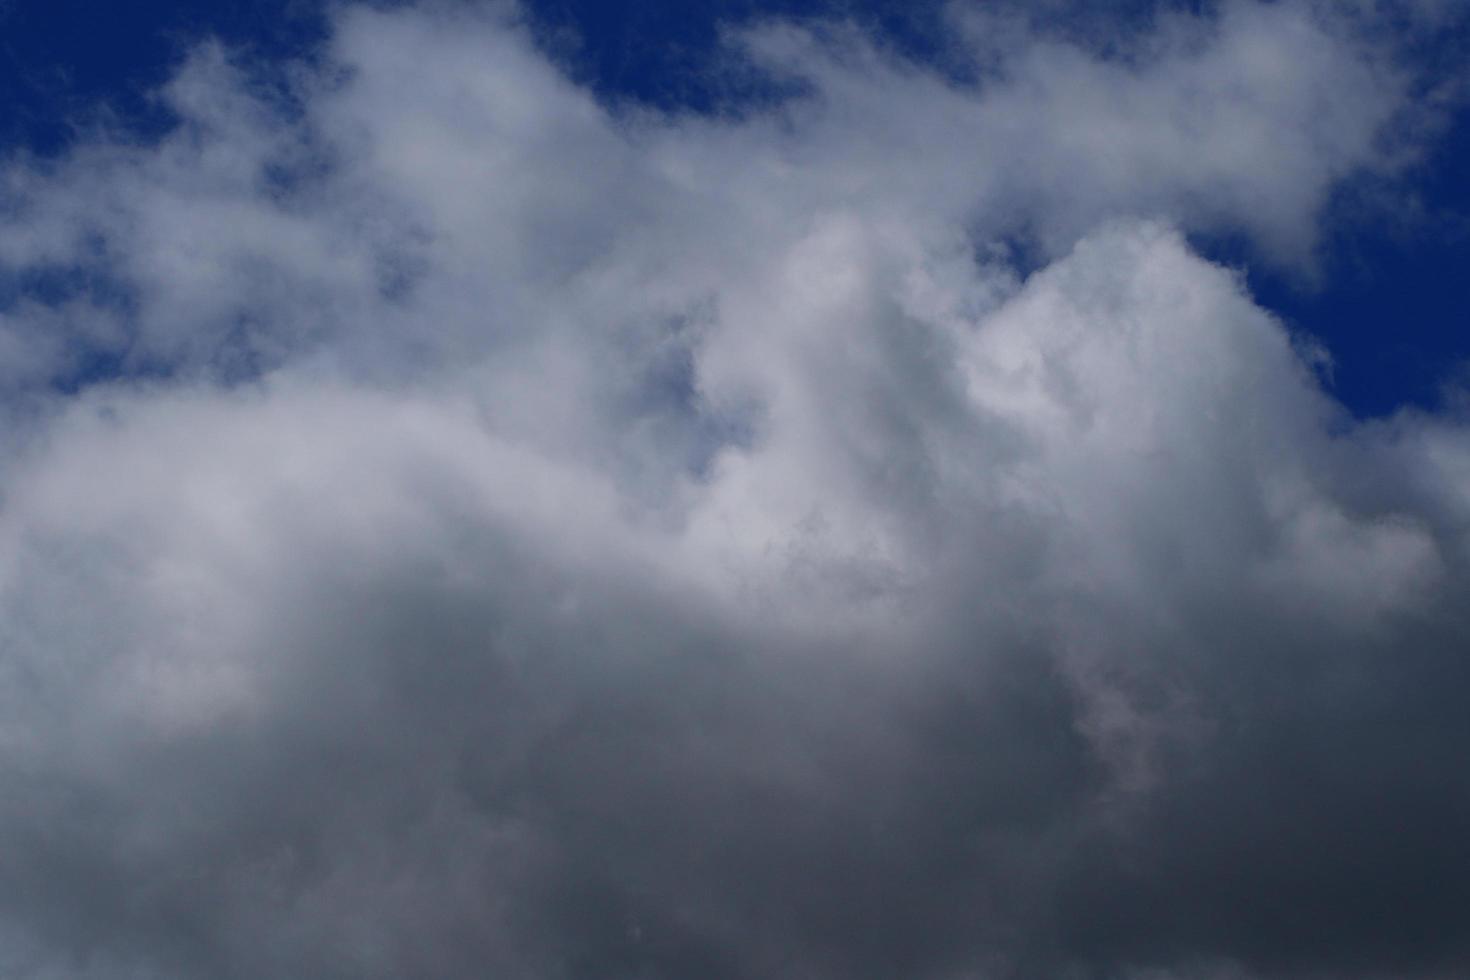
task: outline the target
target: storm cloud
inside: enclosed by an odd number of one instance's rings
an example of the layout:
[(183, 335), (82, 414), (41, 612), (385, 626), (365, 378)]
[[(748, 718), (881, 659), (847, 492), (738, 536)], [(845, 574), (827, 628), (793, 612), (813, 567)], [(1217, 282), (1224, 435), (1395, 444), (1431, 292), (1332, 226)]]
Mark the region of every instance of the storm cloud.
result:
[(1359, 421), (1331, 397), (1329, 352), (1283, 325), (1198, 243), (1239, 237), (1254, 260), (1310, 282), (1334, 195), (1351, 186), (1391, 187), (1413, 169), (1457, 80), (1421, 77), (1403, 52), (1454, 15), (1445, 5), (1236, 3), (1193, 14), (1160, 12), (1112, 32), (1056, 9), (954, 8), (942, 69), (913, 63), (848, 21), (760, 22), (731, 26), (717, 69), (742, 96), (706, 113), (608, 101), (572, 81), (514, 9), (344, 6), (313, 61), (268, 65), (217, 45), (199, 46), (158, 96), (178, 124), (148, 141), (93, 120), (66, 156), (4, 163), (0, 281), (0, 971), (12, 977), (1061, 978), (1244, 980), (1453, 976), (1470, 969), (1470, 659), (1470, 426), (1451, 409)]

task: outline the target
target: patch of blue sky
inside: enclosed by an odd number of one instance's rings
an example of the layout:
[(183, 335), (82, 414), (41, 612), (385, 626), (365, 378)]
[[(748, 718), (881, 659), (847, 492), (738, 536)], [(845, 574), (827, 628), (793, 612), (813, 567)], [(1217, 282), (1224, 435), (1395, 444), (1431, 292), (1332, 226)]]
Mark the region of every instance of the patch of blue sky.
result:
[(80, 125), (101, 115), (141, 138), (163, 136), (178, 120), (155, 95), (199, 40), (213, 37), (263, 60), (306, 57), (318, 49), (326, 30), (325, 5), (311, 0), (257, 0), (236, 4), (194, 4), (170, 0), (146, 0), (125, 4), (100, 4), (77, 0), (17, 0), (0, 6), (0, 146), (47, 156), (64, 151), (78, 135)]
[[(1357, 416), (1379, 416), (1405, 406), (1437, 406), (1470, 357), (1470, 278), (1463, 274), (1470, 255), (1470, 113), (1449, 111), (1426, 159), (1367, 203), (1340, 192), (1326, 224), (1318, 278), (1266, 262), (1228, 235), (1194, 239), (1206, 256), (1243, 268), (1253, 294), (1295, 329), (1318, 339), (1332, 354), (1331, 391)], [(312, 0), (259, 0), (233, 5), (198, 5), (166, 0), (123, 5), (22, 0), (0, 7), (0, 148), (5, 154), (57, 155), (98, 119), (145, 142), (165, 135), (178, 122), (155, 92), (201, 38), (218, 38), (258, 66), (317, 56), (326, 33), (328, 5)], [(702, 5), (666, 0), (532, 0), (524, 6), (526, 21), (542, 45), (572, 77), (612, 105), (632, 104), (672, 111), (739, 113), (789, 97), (794, 89), (722, 54), (723, 30), (773, 19), (840, 20), (859, 26), (895, 54), (963, 83), (972, 82), (974, 65), (957, 56), (943, 5), (935, 0), (726, 0)], [(992, 5), (1047, 24), (1070, 40), (1125, 59), (1128, 32), (1173, 10), (1197, 13), (1220, 5), (1204, 0), (1093, 5), (1051, 0), (1045, 3)], [(1448, 11), (1428, 30), (1409, 29), (1410, 0), (1373, 5), (1376, 22), (1433, 79), (1462, 69), (1470, 17)], [(0, 302), (13, 303), (22, 293), (45, 303), (75, 288), (91, 272), (46, 270), (13, 275), (0, 286)], [(283, 200), (324, 172), (326, 157), (274, 162), (261, 179)], [(259, 94), (289, 118), (293, 94), (281, 79), (263, 74)], [(1011, 252), (1022, 275), (1039, 260), (1020, 231), (995, 239)]]

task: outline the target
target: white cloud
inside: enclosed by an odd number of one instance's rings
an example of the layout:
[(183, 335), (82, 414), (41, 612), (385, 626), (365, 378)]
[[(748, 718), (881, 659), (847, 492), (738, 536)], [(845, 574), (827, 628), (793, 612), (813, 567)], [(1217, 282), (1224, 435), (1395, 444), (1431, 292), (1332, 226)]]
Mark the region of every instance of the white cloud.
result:
[[(733, 119), (608, 109), (560, 75), (513, 24), (446, 10), (343, 11), (325, 70), (290, 75), (289, 98), (218, 48), (199, 51), (165, 92), (183, 123), (156, 146), (94, 140), (51, 167), (12, 162), (0, 262), (57, 284), (5, 311), (0, 333), (7, 431), (0, 481), (0, 914), (29, 975), (541, 976), (1014, 976), (1236, 961), (1284, 977), (1296, 962), (1360, 973), (1384, 958), (1464, 957), (1453, 928), (1470, 894), (1442, 881), (1419, 941), (1321, 897), (1317, 879), (1365, 889), (1378, 872), (1435, 863), (1459, 845), (1434, 829), (1470, 797), (1451, 759), (1406, 764), (1428, 743), (1465, 744), (1453, 690), (1466, 558), (1468, 433), (1447, 417), (1355, 424), (1324, 394), (1284, 328), (1247, 296), (1238, 276), (1193, 254), (1187, 232), (1245, 232), (1274, 260), (1309, 267), (1323, 205), (1339, 181), (1399, 164), (1389, 129), (1410, 115), (1408, 70), (1303, 4), (1228, 3), (1217, 18), (1173, 18), (1113, 58), (1033, 28), (964, 16), (985, 72), (965, 86), (898, 62), (850, 30), (766, 25), (739, 40), (766, 70), (802, 79), (808, 94)], [(1413, 810), (1365, 810), (1314, 847), (1292, 845), (1329, 812), (1382, 792)], [(1301, 928), (1221, 914), (1219, 902), (1296, 897)], [(1276, 866), (1242, 870), (1234, 834), (1249, 831)], [(1419, 844), (1365, 854), (1388, 826), (1422, 833)], [(1030, 237), (1041, 268), (1018, 269), (1011, 250)]]

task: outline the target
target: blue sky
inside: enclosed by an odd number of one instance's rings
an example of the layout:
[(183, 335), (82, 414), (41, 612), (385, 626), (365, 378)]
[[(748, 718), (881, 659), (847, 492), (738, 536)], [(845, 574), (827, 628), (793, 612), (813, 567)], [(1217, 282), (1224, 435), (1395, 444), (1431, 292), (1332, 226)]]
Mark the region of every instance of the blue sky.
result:
[(947, 3), (302, 3), (88, 5), (0, 0), (0, 963), (0, 976), (36, 980), (228, 980), (273, 977), (709, 980), (1433, 980), (1470, 975), (1470, 659), (1470, 416), (1466, 412), (1470, 14), (1450, 0), (1226, 0), (1177, 5), (963, 0)]
[[(1470, 256), (1470, 191), (1463, 176), (1470, 165), (1470, 116), (1461, 99), (1451, 99), (1420, 151), (1421, 158), (1390, 185), (1340, 187), (1321, 247), (1321, 271), (1309, 277), (1263, 263), (1247, 248), (1207, 239), (1199, 243), (1208, 253), (1246, 268), (1256, 295), (1295, 328), (1320, 339), (1333, 356), (1332, 391), (1358, 416), (1388, 415), (1402, 406), (1435, 407), (1443, 403), (1445, 386), (1456, 384), (1470, 351), (1466, 328), (1470, 299), (1470, 278), (1460, 274)], [(49, 155), (62, 151), (83, 122), (101, 110), (146, 137), (168, 127), (170, 116), (150, 96), (199, 38), (216, 36), (263, 59), (311, 58), (326, 32), (322, 6), (312, 0), (263, 0), (227, 5), (154, 2), (105, 7), (73, 0), (45, 4), (14, 0), (0, 11), (7, 36), (0, 54), (0, 98), (6, 106), (0, 132), (6, 148)], [(835, 15), (857, 21), (911, 58), (941, 64), (946, 29), (933, 3), (857, 2), (834, 4), (803, 0), (696, 3), (563, 0), (525, 6), (541, 42), (573, 75), (610, 100), (638, 100), (666, 108), (690, 106), (702, 110), (739, 103), (742, 89), (710, 78), (721, 28), (773, 16), (812, 18)], [(1452, 67), (1466, 44), (1463, 22), (1417, 41), (1413, 56), (1442, 71)], [(1094, 29), (1103, 16), (1072, 14), (1079, 31)], [(1118, 19), (1122, 5), (1109, 5), (1107, 20)], [(1134, 5), (1130, 18), (1147, 17), (1144, 5)]]

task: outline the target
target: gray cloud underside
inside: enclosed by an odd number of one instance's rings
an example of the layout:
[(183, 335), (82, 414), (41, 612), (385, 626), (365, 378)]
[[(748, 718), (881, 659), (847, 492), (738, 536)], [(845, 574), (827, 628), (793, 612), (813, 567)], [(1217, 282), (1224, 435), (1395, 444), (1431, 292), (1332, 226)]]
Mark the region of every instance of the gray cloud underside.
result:
[(9, 290), (0, 337), (0, 972), (12, 977), (1119, 978), (1146, 980), (1460, 975), (1470, 964), (1470, 714), (1464, 707), (1470, 543), (1470, 430), (1448, 414), (1355, 423), (1323, 391), (1321, 355), (1252, 302), (1238, 276), (1195, 255), (1188, 234), (1247, 234), (1261, 257), (1311, 277), (1320, 215), (1343, 180), (1391, 178), (1417, 151), (1425, 88), (1349, 16), (1302, 4), (1230, 3), (1210, 18), (1169, 17), (1109, 56), (1020, 20), (956, 11), (955, 30), (984, 70), (965, 86), (895, 61), (848, 28), (767, 25), (732, 36), (732, 54), (798, 94), (729, 118), (606, 109), (538, 54), (512, 19), (430, 10), (344, 11), (323, 66), (265, 74), (217, 49), (200, 49), (163, 94), (182, 123), (149, 146), (97, 133), (60, 161), (7, 163), (0, 256)]

